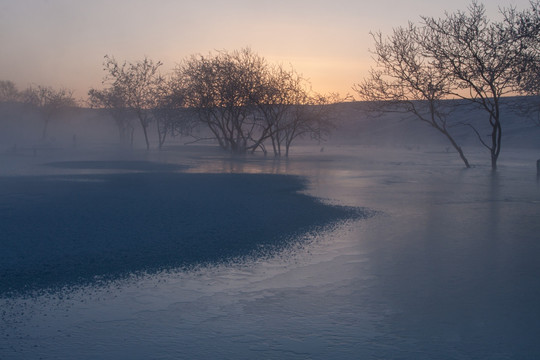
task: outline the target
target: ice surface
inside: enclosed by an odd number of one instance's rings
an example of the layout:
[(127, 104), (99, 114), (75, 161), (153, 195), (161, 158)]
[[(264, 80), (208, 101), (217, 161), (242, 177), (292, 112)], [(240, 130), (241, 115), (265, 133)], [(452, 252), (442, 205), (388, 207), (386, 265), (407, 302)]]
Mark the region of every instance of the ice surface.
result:
[[(16, 176), (0, 178), (0, 193), (2, 217), (0, 228), (3, 238), (0, 249), (0, 293), (42, 290), (46, 288), (92, 282), (96, 278), (101, 280), (136, 273), (197, 266), (201, 264), (221, 262), (249, 256), (267, 256), (290, 243), (294, 237), (306, 232), (322, 230), (325, 226), (340, 220), (364, 217), (368, 214), (360, 209), (332, 206), (300, 193), (304, 181), (297, 177), (268, 174), (183, 174), (167, 172), (150, 173), (38, 176)], [(56, 168), (109, 168), (111, 163), (89, 162), (53, 163)], [(116, 162), (118, 169), (141, 168), (140, 163)], [(145, 164), (144, 169), (167, 168), (172, 166), (149, 166)]]
[[(64, 184), (66, 193), (72, 194), (71, 189), (92, 189), (129, 175), (135, 183), (160, 176), (174, 183), (175, 179), (218, 179), (227, 183), (257, 172), (271, 189), (266, 201), (289, 196), (302, 204), (303, 209), (321, 206), (310, 197), (302, 197), (290, 190), (302, 189), (297, 177), (268, 177), (264, 174), (295, 175), (307, 180), (307, 188), (301, 193), (317, 197), (327, 204), (368, 208), (377, 212), (375, 216), (348, 221), (315, 233), (299, 234), (299, 240), (267, 257), (204, 266), (184, 271), (174, 269), (121, 279), (101, 285), (86, 286), (33, 296), (0, 298), (0, 359), (93, 359), (264, 358), (287, 359), (539, 359), (540, 307), (540, 185), (536, 172), (537, 149), (504, 148), (497, 173), (491, 173), (484, 149), (468, 149), (476, 166), (466, 171), (453, 153), (425, 147), (394, 148), (327, 144), (321, 154), (320, 149), (296, 147), (290, 161), (276, 161), (256, 156), (236, 160), (209, 150), (176, 149), (128, 159), (179, 165), (180, 173), (126, 169), (83, 169), (79, 166), (52, 167), (44, 164), (61, 161), (99, 161), (99, 154), (77, 158), (6, 158), (11, 184), (12, 180), (39, 181), (48, 176), (54, 182)], [(20, 192), (3, 190), (4, 199), (17, 199), (16, 204), (47, 198), (46, 192), (23, 198)], [(75, 182), (61, 179), (89, 179), (101, 181)], [(39, 173), (33, 180), (22, 176)], [(299, 211), (291, 202), (291, 211)]]

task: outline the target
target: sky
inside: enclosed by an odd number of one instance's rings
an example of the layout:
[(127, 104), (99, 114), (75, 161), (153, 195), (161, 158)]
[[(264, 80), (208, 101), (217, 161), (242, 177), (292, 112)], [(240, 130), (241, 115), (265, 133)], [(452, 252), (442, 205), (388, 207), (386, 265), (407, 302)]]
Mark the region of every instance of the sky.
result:
[[(186, 57), (195, 54), (205, 54), (217, 50), (235, 50), (248, 47), (272, 63), (290, 65), (311, 82), (313, 90), (324, 93), (337, 92), (343, 96), (352, 92), (352, 86), (364, 78), (373, 62), (370, 51), (374, 44), (369, 31), (379, 31), (388, 35), (396, 27), (419, 21), (421, 15), (442, 17), (446, 11), (466, 10), (472, 1), (466, 0), (324, 0), (262, 0), (258, 1), (236, 0), (223, 1), (213, 0), (94, 0), (90, 1), (68, 0), (0, 0), (0, 80), (12, 80), (20, 90), (32, 85), (70, 88), (78, 99), (85, 99), (89, 88), (101, 88), (104, 75), (102, 58), (106, 55), (114, 56), (118, 61), (137, 61), (146, 57), (163, 62), (162, 73), (169, 72)], [(529, 6), (529, 0), (491, 0), (483, 2), (489, 15), (496, 16), (499, 7), (514, 6), (521, 10)]]

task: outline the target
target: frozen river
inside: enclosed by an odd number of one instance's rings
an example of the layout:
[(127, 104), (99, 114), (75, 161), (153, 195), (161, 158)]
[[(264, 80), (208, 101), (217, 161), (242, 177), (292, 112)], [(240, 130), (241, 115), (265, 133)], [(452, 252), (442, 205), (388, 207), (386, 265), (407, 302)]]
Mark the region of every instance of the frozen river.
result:
[[(319, 232), (300, 235), (302, 239), (272, 256), (197, 268), (187, 271), (169, 271), (125, 279), (99, 286), (86, 286), (32, 296), (1, 298), (0, 359), (179, 359), (183, 358), (216, 359), (540, 359), (540, 260), (540, 188), (533, 162), (538, 154), (510, 152), (502, 158), (496, 175), (486, 166), (463, 170), (453, 154), (340, 147), (327, 147), (323, 154), (299, 150), (288, 162), (254, 157), (232, 160), (210, 151), (182, 154), (181, 150), (143, 155), (143, 160), (183, 166), (183, 173), (257, 173), (299, 175), (309, 180), (303, 192), (332, 204), (372, 209), (373, 216), (345, 221)], [(80, 169), (45, 166), (28, 159), (7, 165), (14, 174), (93, 174), (111, 169)], [(83, 158), (97, 160), (97, 153)]]

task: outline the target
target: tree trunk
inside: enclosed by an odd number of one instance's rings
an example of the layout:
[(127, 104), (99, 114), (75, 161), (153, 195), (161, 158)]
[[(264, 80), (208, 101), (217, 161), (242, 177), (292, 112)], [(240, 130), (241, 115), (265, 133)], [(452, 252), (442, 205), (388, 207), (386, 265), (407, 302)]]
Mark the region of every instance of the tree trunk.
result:
[(46, 139), (47, 135), (47, 131), (50, 119), (48, 118), (47, 117), (44, 121), (44, 126), (42, 134), (42, 139)]
[(502, 129), (501, 124), (499, 118), (495, 118), (492, 124), (492, 136), (491, 159), (491, 166), (493, 171), (497, 171), (497, 163), (498, 157), (500, 153), (501, 147), (502, 133)]
[(166, 126), (165, 127), (159, 126), (162, 124), (161, 123), (158, 119), (156, 122), (157, 126), (158, 136), (158, 142), (159, 140), (158, 146), (159, 150), (162, 150), (162, 148), (165, 142), (167, 136), (168, 130)]
[(466, 167), (466, 168), (470, 168), (470, 165), (467, 158), (466, 158), (462, 149), (458, 145), (453, 138), (447, 131), (443, 131), (444, 134), (450, 142), (454, 148), (458, 153), (460, 157), (464, 163)]
[(150, 149), (149, 139), (148, 138), (147, 127), (143, 125), (144, 126), (142, 126), (145, 139), (146, 145), (146, 150), (149, 151)]

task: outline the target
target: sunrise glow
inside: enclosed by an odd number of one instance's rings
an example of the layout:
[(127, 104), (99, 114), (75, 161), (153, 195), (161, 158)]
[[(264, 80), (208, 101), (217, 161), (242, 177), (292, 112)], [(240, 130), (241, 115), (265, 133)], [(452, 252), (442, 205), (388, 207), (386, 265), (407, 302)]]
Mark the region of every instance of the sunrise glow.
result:
[[(100, 86), (103, 75), (102, 60), (107, 53), (119, 59), (134, 61), (146, 56), (164, 62), (163, 71), (169, 71), (186, 56), (222, 49), (231, 50), (249, 47), (272, 62), (289, 64), (311, 81), (314, 90), (320, 92), (338, 92), (343, 95), (351, 92), (352, 86), (363, 78), (372, 64), (369, 48), (373, 45), (369, 31), (390, 32), (393, 27), (406, 25), (408, 21), (419, 21), (421, 15), (442, 16), (445, 10), (452, 11), (468, 8), (469, 0), (460, 0), (452, 2), (415, 0), (406, 2), (386, 0), (368, 3), (349, 0), (327, 1), (252, 1), (238, 0), (225, 3), (213, 0), (195, 2), (181, 1), (101, 1), (86, 2), (59, 0), (48, 1), (28, 0), (3, 2), (0, 6), (0, 37), (3, 49), (0, 58), (0, 79), (13, 81), (21, 89), (33, 84), (73, 89), (77, 97), (84, 98), (89, 88)], [(527, 7), (528, 0), (503, 1), (485, 3), (488, 12), (496, 14), (499, 6)]]

